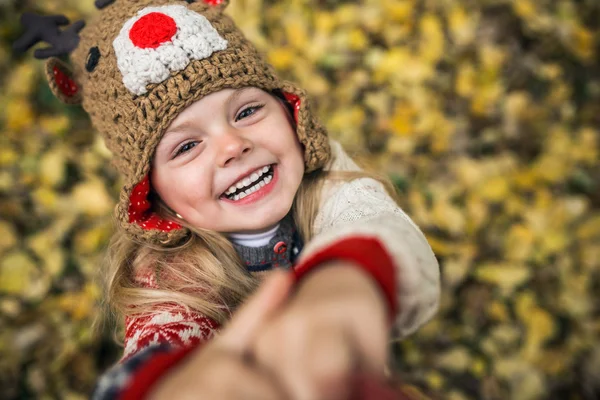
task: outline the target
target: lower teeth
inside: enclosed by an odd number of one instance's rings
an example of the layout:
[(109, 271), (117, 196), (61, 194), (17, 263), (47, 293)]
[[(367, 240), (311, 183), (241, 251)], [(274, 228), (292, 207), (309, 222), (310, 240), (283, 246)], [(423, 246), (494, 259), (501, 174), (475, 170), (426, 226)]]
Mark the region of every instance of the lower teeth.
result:
[(248, 194), (245, 191), (238, 194), (232, 195), (227, 196), (228, 199), (233, 200), (235, 201), (240, 200), (249, 195), (259, 190), (266, 185), (272, 180), (272, 169), (270, 169), (262, 178), (261, 180), (254, 182), (254, 184), (251, 188), (251, 189), (255, 189)]

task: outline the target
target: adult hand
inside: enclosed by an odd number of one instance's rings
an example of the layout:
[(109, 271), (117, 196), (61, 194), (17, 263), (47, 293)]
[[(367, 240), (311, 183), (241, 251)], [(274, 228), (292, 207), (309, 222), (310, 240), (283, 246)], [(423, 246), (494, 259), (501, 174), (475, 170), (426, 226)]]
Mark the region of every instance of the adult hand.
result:
[(383, 294), (372, 278), (358, 266), (346, 261), (334, 261), (321, 266), (304, 278), (286, 306), (275, 314), (256, 338), (253, 354), (258, 364), (269, 369), (293, 400), (348, 399), (352, 391), (352, 378), (355, 373), (366, 373), (376, 379), (383, 379), (389, 333), (387, 309)]
[(240, 399), (273, 400), (286, 399), (285, 393), (268, 372), (251, 363), (248, 356), (248, 351), (258, 332), (275, 311), (283, 304), (291, 290), (293, 280), (290, 272), (274, 271), (265, 281), (255, 294), (244, 304), (220, 334), (209, 342), (196, 350), (165, 376), (158, 381), (149, 398), (153, 400), (196, 399), (209, 399), (236, 400)]

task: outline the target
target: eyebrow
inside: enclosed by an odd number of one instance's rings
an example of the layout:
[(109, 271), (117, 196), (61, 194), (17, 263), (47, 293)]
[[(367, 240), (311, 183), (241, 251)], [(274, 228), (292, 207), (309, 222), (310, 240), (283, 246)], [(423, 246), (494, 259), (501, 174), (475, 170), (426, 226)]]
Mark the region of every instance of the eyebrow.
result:
[[(242, 94), (247, 91), (253, 89), (253, 87), (245, 87), (237, 89), (229, 96), (224, 105), (227, 110), (232, 103), (241, 97)], [(189, 121), (186, 121), (182, 123), (174, 126), (168, 129), (168, 130), (165, 134), (165, 136), (170, 133), (174, 131), (179, 131), (189, 129), (194, 129), (194, 124)]]
[(253, 87), (242, 87), (244, 88), (239, 88), (235, 90), (235, 92), (231, 94), (225, 103), (225, 107), (228, 108), (234, 101), (238, 100), (241, 95), (247, 91), (253, 89)]

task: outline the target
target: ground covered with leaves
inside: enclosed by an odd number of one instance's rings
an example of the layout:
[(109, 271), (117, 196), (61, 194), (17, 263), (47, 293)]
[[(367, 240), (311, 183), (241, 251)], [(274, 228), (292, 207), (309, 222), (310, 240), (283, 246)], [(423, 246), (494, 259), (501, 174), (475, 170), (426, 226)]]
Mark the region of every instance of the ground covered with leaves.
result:
[[(600, 3), (596, 0), (368, 0), (352, 1), (314, 0), (232, 0), (228, 11), (283, 76), (299, 83), (313, 96), (318, 114), (333, 136), (351, 152), (365, 156), (373, 165), (391, 175), (402, 194), (402, 207), (424, 231), (440, 261), (443, 285), (441, 306), (436, 318), (409, 339), (394, 344), (398, 374), (433, 397), (448, 399), (591, 399), (600, 398), (600, 264), (600, 178), (599, 145), (600, 109)], [(3, 0), (0, 9), (0, 398), (87, 398), (98, 375), (119, 357), (120, 350), (107, 332), (96, 334), (91, 325), (99, 312), (96, 276), (112, 227), (111, 214), (121, 181), (109, 163), (110, 155), (80, 108), (64, 106), (54, 99), (42, 76), (43, 63), (28, 55), (13, 55), (10, 45), (21, 33), (17, 17), (25, 10), (87, 18), (96, 12), (92, 0), (49, 0), (44, 2)]]

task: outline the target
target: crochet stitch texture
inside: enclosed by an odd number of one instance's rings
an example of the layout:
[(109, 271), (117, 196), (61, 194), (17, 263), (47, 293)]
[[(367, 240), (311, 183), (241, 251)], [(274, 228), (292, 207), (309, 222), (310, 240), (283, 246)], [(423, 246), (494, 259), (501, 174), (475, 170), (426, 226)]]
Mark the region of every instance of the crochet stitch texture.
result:
[[(330, 158), (330, 149), (326, 131), (314, 116), (306, 92), (293, 83), (279, 79), (274, 70), (223, 11), (228, 2), (155, 0), (151, 1), (118, 0), (103, 8), (82, 30), (80, 43), (71, 55), (72, 69), (55, 58), (47, 60), (47, 76), (53, 91), (62, 101), (73, 103), (81, 103), (114, 156), (113, 163), (124, 177), (124, 183), (115, 212), (120, 226), (134, 239), (164, 246), (173, 245), (189, 233), (175, 222), (162, 220), (154, 213), (148, 196), (151, 186), (148, 177), (154, 151), (171, 121), (188, 106), (205, 96), (226, 88), (236, 89), (249, 86), (257, 87), (266, 91), (281, 90), (295, 108), (296, 134), (305, 151), (304, 155), (306, 172), (321, 168)], [(67, 79), (77, 90), (70, 92), (62, 90)], [(56, 83), (56, 75), (61, 76), (62, 86)]]

